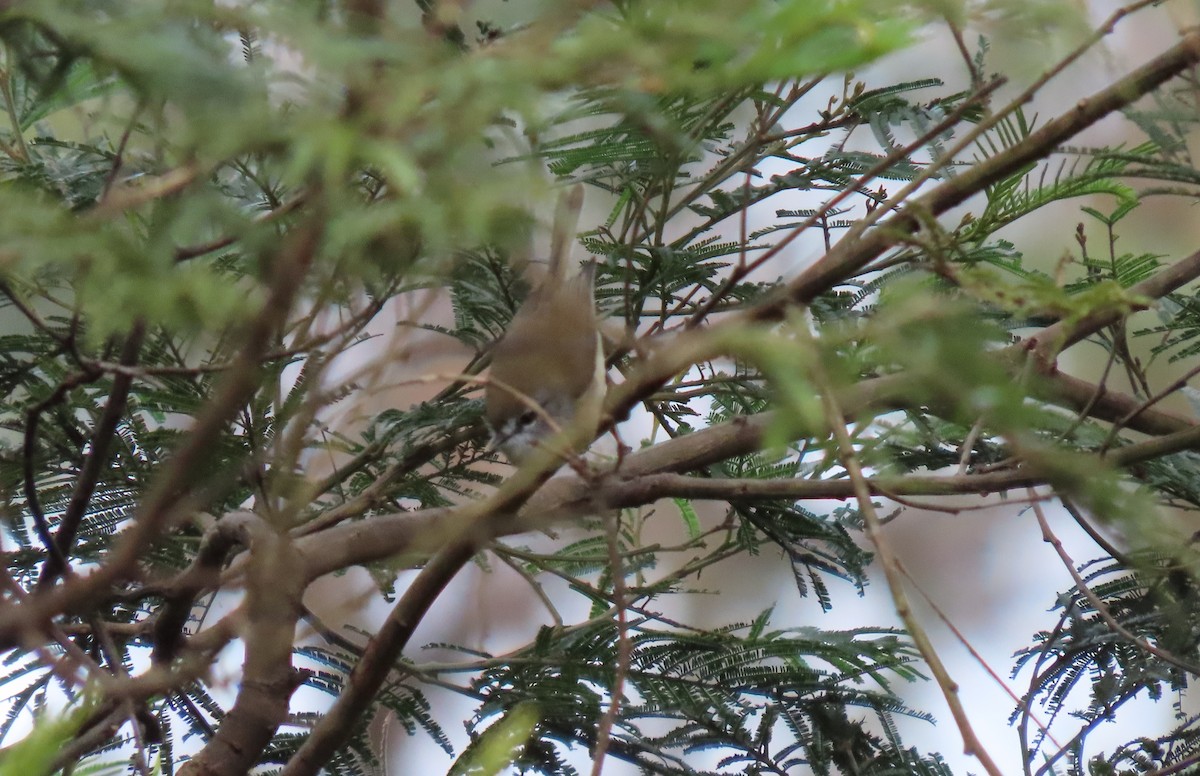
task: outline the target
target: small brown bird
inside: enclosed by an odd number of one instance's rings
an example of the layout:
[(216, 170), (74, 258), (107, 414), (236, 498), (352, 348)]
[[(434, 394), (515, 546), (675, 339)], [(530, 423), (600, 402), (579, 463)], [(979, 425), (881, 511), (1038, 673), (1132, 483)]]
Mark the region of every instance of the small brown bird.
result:
[(519, 465), (560, 431), (570, 430), (570, 438), (563, 438), (561, 445), (568, 449), (576, 442), (590, 441), (598, 428), (606, 384), (603, 352), (594, 301), (595, 262), (586, 262), (579, 273), (568, 277), (568, 264), (583, 196), (582, 186), (576, 185), (562, 196), (556, 213), (548, 271), (542, 280), (516, 312), (505, 335), (495, 347), (489, 381), (485, 393), (486, 418), (493, 432), (493, 445), (503, 451), (512, 464)]

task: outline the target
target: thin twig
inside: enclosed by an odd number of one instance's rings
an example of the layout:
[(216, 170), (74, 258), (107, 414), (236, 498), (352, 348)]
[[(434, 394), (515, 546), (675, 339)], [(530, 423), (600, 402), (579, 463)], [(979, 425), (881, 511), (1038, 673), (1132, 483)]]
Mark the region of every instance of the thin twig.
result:
[(624, 690), (624, 686), (630, 667), (632, 656), (632, 647), (629, 636), (629, 625), (626, 612), (627, 598), (620, 548), (621, 513), (619, 511), (607, 519), (606, 534), (610, 571), (613, 582), (612, 602), (616, 611), (617, 631), (617, 661), (610, 690), (610, 700), (608, 708), (597, 725), (596, 742), (592, 754), (592, 765), (591, 776), (601, 776), (604, 760), (610, 744), (612, 730), (620, 711)]
[(958, 470), (958, 474), (965, 475), (967, 472), (974, 446), (983, 429), (984, 420), (981, 416), (973, 425), (964, 439), (960, 447), (960, 453)]
[[(174, 260), (179, 263), (226, 248), (238, 241), (239, 236), (225, 236), (208, 242), (175, 249)], [(303, 192), (283, 202), (276, 208), (257, 215), (252, 221), (252, 225), (260, 225), (279, 218), (299, 208), (305, 201), (307, 193)]]
[[(242, 332), (243, 345), (234, 368), (227, 373), (207, 405), (199, 412), (191, 429), (140, 504), (135, 516), (103, 563), (89, 575), (72, 577), (69, 581), (30, 597), (27, 606), (0, 611), (0, 643), (10, 643), (23, 628), (43, 623), (58, 614), (83, 607), (97, 596), (106, 594), (116, 582), (136, 574), (145, 549), (184, 509), (200, 507), (195, 488), (205, 460), (213, 453), (214, 443), (259, 384), (261, 358), (284, 323), (318, 247), (321, 228), (318, 221), (293, 231), (272, 262), (273, 274), (268, 296), (259, 311)], [(49, 546), (52, 552), (58, 548), (51, 538)]]
[[(150, 776), (147, 754), (147, 746), (143, 729), (133, 702), (127, 698), (117, 701), (129, 724), (135, 745), (134, 754), (134, 766), (142, 776)], [(128, 679), (129, 675), (124, 664), (122, 651), (117, 645), (110, 632), (104, 627), (104, 623), (97, 617), (92, 617), (93, 632), (110, 669), (118, 679)]]
[(975, 757), (990, 776), (1002, 776), (1002, 772), (990, 756), (975, 733), (958, 694), (959, 686), (949, 674), (922, 625), (915, 615), (904, 589), (900, 564), (882, 532), (882, 526), (871, 499), (871, 494), (845, 425), (845, 417), (834, 398), (831, 385), (818, 360), (813, 359), (811, 366), (816, 384), (821, 393), (827, 419), (837, 444), (841, 461), (855, 487), (855, 495), (868, 537), (876, 550), (877, 558), (884, 571), (896, 610), (915, 645), (929, 667), (949, 707), (963, 740), (965, 754)]
[(34, 327), (61, 345), (65, 344), (67, 338), (53, 329), (6, 281), (0, 280), (0, 290), (8, 299)]
[(1125, 567), (1129, 568), (1133, 566), (1133, 561), (1104, 536), (1099, 531), (1084, 515), (1082, 511), (1074, 504), (1072, 500), (1060, 494), (1059, 499), (1063, 507), (1085, 533), (1109, 556)]
[(510, 553), (506, 552), (502, 546), (494, 546), (492, 551), (498, 559), (521, 577), (539, 600), (553, 620), (555, 628), (562, 629), (565, 625), (563, 618), (542, 585), (537, 579), (518, 563)]
[[(31, 156), (24, 137), (24, 129), (21, 125), (19, 112), (12, 86), (12, 67), (5, 67), (0, 73), (0, 90), (2, 90), (6, 112), (9, 116), (11, 131), (16, 146), (10, 149), (5, 147), (17, 162), (24, 163), (31, 162)], [(9, 62), (5, 65), (11, 64), (11, 56)]]
[(103, 199), (85, 213), (88, 218), (101, 220), (114, 217), (126, 211), (175, 194), (186, 188), (202, 177), (204, 172), (197, 162), (190, 162), (157, 175), (143, 176), (123, 186), (111, 189)]
[(134, 109), (119, 140), (113, 156), (112, 164), (104, 179), (98, 200), (101, 204), (108, 195), (123, 165), (125, 151), (144, 104), (139, 102)]
[[(718, 290), (702, 303), (688, 321), (688, 328), (696, 327), (734, 286), (753, 271), (778, 255), (810, 228), (819, 223), (840, 203), (853, 194), (861, 191), (874, 179), (900, 161), (908, 158), (912, 153), (959, 123), (967, 112), (1005, 83), (1004, 79), (998, 78), (981, 86), (942, 120), (907, 145), (895, 149), (827, 201), (809, 217), (789, 229), (789, 233), (779, 242), (753, 261), (738, 265)], [(918, 181), (914, 181), (893, 198), (860, 221), (851, 236), (876, 222), (918, 188)], [(953, 154), (947, 154), (942, 161), (927, 168), (919, 179), (920, 184), (932, 177), (953, 160)]]
[(921, 597), (994, 682), (1003, 690), (1023, 713), (1028, 715), (1042, 732), (1055, 746), (1059, 746), (1048, 726), (1035, 715), (1026, 700), (1022, 699), (992, 667), (935, 601), (917, 582), (897, 558), (897, 567)]
[(1115, 440), (1120, 430), (1128, 425), (1128, 423), (1153, 406), (1185, 386), (1193, 378), (1200, 374), (1200, 365), (1197, 365), (1164, 388), (1147, 399), (1116, 422), (1111, 428), (1108, 435), (1100, 447), (1101, 452), (1109, 449)]
[[(1077, 571), (1073, 561), (1061, 542), (1051, 529), (1039, 502), (1031, 504), (1044, 540), (1052, 546), (1072, 578), (1079, 593), (1088, 601), (1099, 616), (1113, 631), (1148, 653), (1190, 674), (1200, 675), (1200, 666), (1176, 656), (1169, 652), (1158, 647), (1128, 630), (1113, 616), (1107, 606), (1091, 589)], [(1036, 495), (1030, 488), (1031, 496)]]

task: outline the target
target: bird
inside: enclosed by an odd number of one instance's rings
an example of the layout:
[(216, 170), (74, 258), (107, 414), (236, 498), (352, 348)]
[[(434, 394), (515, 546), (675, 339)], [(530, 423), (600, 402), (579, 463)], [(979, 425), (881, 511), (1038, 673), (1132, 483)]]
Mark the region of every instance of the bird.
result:
[(504, 335), (493, 348), (490, 374), (485, 389), (485, 418), (493, 433), (492, 448), (501, 450), (512, 464), (520, 467), (539, 451), (559, 457), (575, 452), (577, 447), (591, 441), (598, 429), (606, 386), (606, 370), (594, 294), (596, 263), (590, 259), (576, 272), (571, 272), (570, 256), (583, 197), (582, 185), (573, 186), (560, 197), (555, 217), (547, 272), (515, 313)]

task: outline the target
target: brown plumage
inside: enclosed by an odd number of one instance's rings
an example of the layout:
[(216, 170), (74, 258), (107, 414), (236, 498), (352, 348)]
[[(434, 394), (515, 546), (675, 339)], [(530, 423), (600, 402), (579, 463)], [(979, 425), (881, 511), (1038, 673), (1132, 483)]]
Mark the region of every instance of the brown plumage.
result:
[[(605, 388), (603, 361), (593, 297), (595, 264), (589, 261), (575, 277), (567, 277), (568, 258), (583, 192), (577, 185), (562, 199), (555, 221), (550, 262), (546, 276), (516, 312), (504, 337), (495, 346), (489, 383), (485, 392), (486, 417), (495, 435), (495, 444), (516, 464), (527, 458), (539, 443), (559, 428), (574, 427), (582, 436), (595, 433)], [(528, 405), (529, 399), (554, 421), (553, 425)]]

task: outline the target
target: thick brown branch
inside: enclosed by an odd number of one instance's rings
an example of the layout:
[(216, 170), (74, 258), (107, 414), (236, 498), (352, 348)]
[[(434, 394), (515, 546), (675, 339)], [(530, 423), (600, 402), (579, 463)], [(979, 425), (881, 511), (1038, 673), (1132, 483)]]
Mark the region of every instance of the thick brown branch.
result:
[[(761, 450), (766, 431), (777, 422), (777, 414), (768, 412), (752, 416), (740, 417), (633, 453), (622, 460), (614, 478), (602, 471), (588, 484), (575, 475), (556, 476), (535, 493), (505, 531), (509, 534), (532, 530), (578, 515), (643, 504), (666, 496), (704, 498), (704, 488), (712, 498), (733, 498), (741, 484), (722, 485), (689, 478), (667, 479), (666, 474), (694, 471), (727, 458)], [(410, 513), (380, 515), (319, 531), (298, 540), (299, 550), (307, 556), (311, 572), (317, 577), (353, 565), (376, 561), (403, 552), (424, 556), (443, 543), (460, 518), (456, 510), (441, 508)], [(893, 480), (869, 480), (883, 495), (930, 495), (992, 491), (1038, 482), (1037, 473), (1017, 471), (959, 477), (907, 476)], [(904, 376), (897, 375), (863, 381), (839, 397), (844, 412), (854, 416), (870, 408), (902, 407), (908, 383)], [(846, 485), (838, 481), (754, 481), (755, 494), (802, 498), (839, 497)], [(1139, 416), (1131, 427), (1149, 434), (1200, 434), (1186, 417), (1153, 409)], [(1192, 436), (1174, 436), (1162, 441), (1154, 440), (1112, 452), (1110, 460), (1121, 466), (1143, 459), (1155, 443), (1173, 451), (1193, 445)], [(1068, 403), (1084, 402), (1096, 392), (1096, 385), (1062, 375), (1047, 378), (1055, 392), (1068, 394)], [(1093, 408), (1093, 416), (1116, 421), (1138, 401), (1123, 394), (1105, 393)], [(230, 582), (239, 574), (236, 562), (223, 578)], [(728, 488), (725, 496), (713, 493)]]
[(1018, 143), (945, 181), (904, 209), (858, 239), (843, 239), (824, 257), (799, 275), (786, 289), (786, 294), (757, 306), (751, 313), (758, 320), (778, 319), (789, 303), (805, 304), (857, 272), (888, 249), (919, 229), (924, 214), (938, 216), (995, 183), (1050, 154), (1054, 149), (1106, 116), (1131, 104), (1166, 81), (1200, 62), (1200, 30), (1191, 30), (1183, 35), (1179, 43), (1122, 79), (1080, 101), (1069, 111), (1053, 119)]
[(439, 594), (477, 550), (474, 542), (466, 541), (453, 544), (433, 557), (408, 587), (376, 634), (370, 640), (337, 700), (282, 771), (280, 776), (304, 776), (318, 773), (324, 764), (342, 744), (369, 705), (393, 668), (414, 630)]
[(1185, 450), (1200, 450), (1200, 426), (1194, 425), (1169, 435), (1113, 450), (1108, 453), (1107, 458), (1118, 465), (1127, 466), (1143, 461), (1149, 460)]
[[(1040, 365), (1050, 365), (1058, 353), (1106, 327), (1118, 322), (1132, 311), (1116, 309), (1106, 309), (1097, 311), (1077, 321), (1061, 321), (1043, 329), (1034, 337), (1028, 339), (1026, 345), (1035, 355)], [(1129, 289), (1130, 294), (1154, 299), (1158, 299), (1176, 290), (1200, 276), (1200, 251), (1196, 251)]]
[(1125, 425), (1129, 429), (1151, 435), (1165, 435), (1192, 428), (1196, 423), (1185, 416), (1170, 411), (1150, 408), (1138, 413), (1135, 418), (1130, 416), (1144, 404), (1141, 400), (1127, 394), (1110, 391), (1103, 386), (1061, 373), (1043, 375), (1043, 381), (1051, 391), (1048, 398), (1061, 405), (1080, 411), (1087, 410), (1089, 416), (1096, 419), (1117, 423), (1129, 418)]
[(154, 647), (151, 660), (156, 664), (170, 663), (176, 656), (183, 639), (183, 632), (196, 598), (203, 592), (215, 586), (220, 577), (221, 568), (232, 549), (239, 544), (251, 549), (247, 537), (246, 521), (255, 517), (241, 511), (224, 516), (206, 534), (197, 554), (187, 569), (176, 577), (168, 587), (161, 592), (164, 602), (154, 624)]
[[(1123, 108), (1171, 78), (1200, 61), (1200, 31), (1191, 30), (1174, 47), (1111, 86), (1079, 101), (1070, 111), (1054, 119), (1013, 146), (943, 182), (876, 227), (853, 229), (827, 253), (778, 293), (718, 326), (737, 326), (748, 322), (777, 320), (793, 305), (806, 305), (818, 296), (857, 273), (886, 251), (917, 231), (926, 218), (936, 217), (997, 182), (1051, 153), (1055, 148), (1104, 117)], [(660, 389), (667, 380), (697, 362), (716, 355), (709, 332), (690, 332), (673, 337), (669, 347), (659, 347), (607, 398), (606, 409), (611, 418), (623, 418), (635, 405)]]
[(27, 509), (37, 535), (46, 550), (48, 561), (60, 569), (66, 568), (66, 560), (51, 531), (39, 499), (35, 466), (38, 433), (42, 412), (63, 401), (73, 389), (83, 384), (97, 380), (100, 376), (99, 372), (85, 370), (70, 375), (61, 381), (50, 394), (26, 411), (26, 416), (22, 450), (23, 490)]
[(135, 517), (104, 564), (85, 577), (76, 577), (30, 598), (25, 606), (0, 610), (0, 645), (15, 645), (23, 628), (40, 623), (61, 613), (78, 610), (105, 592), (114, 584), (135, 574), (144, 550), (181, 512), (181, 507), (190, 504), (192, 489), (204, 468), (201, 464), (214, 450), (216, 441), (230, 421), (259, 386), (259, 369), (261, 361), (283, 324), (315, 254), (320, 234), (318, 225), (300, 227), (288, 239), (272, 263), (273, 275), (267, 300), (242, 334), (243, 347), (211, 400), (199, 414), (184, 443), (174, 454), (137, 510)]
[[(868, 184), (896, 166), (898, 162), (911, 158), (914, 153), (959, 124), (963, 119), (964, 115), (984, 102), (994, 91), (1005, 83), (1005, 79), (995, 79), (989, 83), (981, 85), (971, 95), (957, 104), (950, 114), (905, 146), (894, 148), (887, 155), (854, 181), (845, 187), (801, 223), (791, 228), (787, 236), (752, 262), (747, 262), (736, 267), (722, 285), (706, 300), (698, 305), (696, 312), (689, 318), (688, 328), (699, 325), (739, 282), (776, 256), (811, 227), (820, 223), (845, 199), (855, 193), (864, 192)], [(948, 165), (951, 160), (945, 157), (939, 164)], [(743, 209), (743, 214), (747, 213), (748, 207)], [(682, 304), (675, 309), (677, 313)]]
[[(848, 480), (814, 480), (792, 479), (759, 480), (751, 479), (714, 479), (667, 473), (647, 475), (627, 481), (619, 480), (603, 484), (594, 498), (614, 508), (641, 506), (658, 499), (671, 497), (692, 499), (729, 501), (775, 499), (849, 499), (855, 497), (855, 484)], [(994, 493), (1012, 488), (1044, 483), (1045, 479), (1030, 471), (1019, 470), (977, 474), (937, 476), (908, 475), (882, 479), (869, 477), (864, 481), (872, 496), (889, 497), (895, 495), (920, 496), (971, 495)]]
[(481, 546), (506, 529), (515, 513), (548, 479), (560, 462), (554, 452), (545, 447), (520, 469), (489, 499), (459, 510), (456, 532), (423, 568), (397, 603), (380, 629), (369, 641), (341, 694), (301, 747), (281, 772), (282, 776), (311, 776), (317, 773), (350, 734), (388, 676), (415, 629), (438, 595)]
[(245, 655), (243, 673), (237, 698), (215, 735), (201, 751), (180, 769), (180, 776), (240, 776), (250, 772), (281, 723), (286, 719), (290, 697), (303, 677), (293, 669), (291, 661), (295, 629), (301, 610), (300, 600), (306, 580), (305, 570), (289, 538), (250, 513), (239, 513), (235, 528), (242, 534), (241, 541), (252, 546), (246, 604)]

